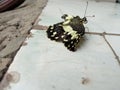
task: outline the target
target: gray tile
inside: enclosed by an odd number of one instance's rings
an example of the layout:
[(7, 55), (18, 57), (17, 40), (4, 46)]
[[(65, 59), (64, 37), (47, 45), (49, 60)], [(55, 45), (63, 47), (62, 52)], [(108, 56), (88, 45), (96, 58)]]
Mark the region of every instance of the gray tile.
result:
[(119, 43), (120, 39), (120, 36), (106, 36), (107, 40), (108, 40), (112, 47), (115, 51), (120, 58), (120, 41)]
[(55, 42), (50, 40), (46, 37), (46, 35), (45, 31), (34, 31), (33, 34), (34, 34), (33, 38), (31, 38), (27, 40), (28, 44), (27, 46), (22, 47), (16, 56), (15, 59), (8, 72), (9, 73), (13, 71), (20, 73), (20, 80), (17, 84), (13, 84), (11, 88), (11, 90), (55, 90), (53, 89), (62, 90), (114, 90), (119, 90), (120, 87), (119, 84), (120, 77), (119, 79), (120, 73), (119, 67), (114, 57), (114, 56), (108, 46), (104, 40), (101, 36), (91, 35), (86, 35), (85, 40), (86, 38), (86, 40), (76, 52), (72, 52), (67, 50), (62, 43)]
[[(120, 8), (120, 4), (118, 4), (110, 2), (97, 2), (93, 0), (90, 0), (89, 2), (88, 9), (86, 15), (86, 16), (90, 16), (95, 15), (95, 17), (94, 18), (88, 17), (88, 24), (84, 25), (89, 28), (89, 31), (94, 32), (102, 32), (115, 33), (119, 33), (120, 35), (120, 29), (119, 31), (120, 27), (119, 23), (120, 21), (120, 11), (119, 13)], [(48, 4), (44, 10), (41, 16), (40, 17), (42, 20), (38, 23), (41, 25), (48, 25), (48, 26), (62, 21), (62, 19), (60, 17), (64, 14), (76, 15), (74, 16), (78, 15), (82, 18), (84, 15), (86, 5), (86, 1), (89, 1), (87, 0), (75, 0), (77, 1), (69, 0), (49, 0)]]

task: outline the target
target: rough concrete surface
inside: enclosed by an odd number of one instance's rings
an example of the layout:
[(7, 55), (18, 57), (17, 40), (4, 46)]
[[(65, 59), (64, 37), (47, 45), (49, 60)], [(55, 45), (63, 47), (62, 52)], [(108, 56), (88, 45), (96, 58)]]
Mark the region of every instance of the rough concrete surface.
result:
[(9, 11), (2, 13), (0, 13), (0, 81), (1, 81), (10, 64), (15, 56), (20, 47), (23, 43), (26, 38), (30, 33), (29, 32), (36, 23), (36, 21), (38, 17), (42, 11), (42, 10), (45, 6), (47, 2), (47, 0), (26, 0), (22, 5), (18, 7), (14, 10)]

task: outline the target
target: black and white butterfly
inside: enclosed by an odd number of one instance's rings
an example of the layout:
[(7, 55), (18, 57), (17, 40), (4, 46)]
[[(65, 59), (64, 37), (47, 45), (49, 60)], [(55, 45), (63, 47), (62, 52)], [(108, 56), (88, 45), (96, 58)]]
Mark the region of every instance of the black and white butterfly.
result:
[(78, 16), (73, 16), (65, 14), (60, 18), (64, 19), (64, 21), (53, 25), (54, 26), (49, 26), (49, 28), (47, 30), (47, 34), (48, 38), (52, 39), (50, 40), (60, 41), (64, 43), (65, 47), (66, 47), (71, 51), (75, 51), (78, 46), (79, 43), (81, 38), (85, 33), (85, 28), (83, 24), (86, 24), (87, 22), (87, 21), (86, 17), (82, 18), (81, 18)]

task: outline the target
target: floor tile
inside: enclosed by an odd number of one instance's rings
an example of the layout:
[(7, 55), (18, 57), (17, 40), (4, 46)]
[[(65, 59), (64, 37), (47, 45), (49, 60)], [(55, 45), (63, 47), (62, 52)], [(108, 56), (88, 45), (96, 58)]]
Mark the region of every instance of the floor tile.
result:
[(119, 84), (120, 77), (119, 79), (120, 73), (119, 67), (114, 57), (114, 56), (104, 40), (101, 36), (91, 35), (86, 35), (85, 40), (85, 41), (81, 46), (76, 52), (72, 52), (67, 50), (62, 43), (55, 42), (50, 40), (46, 37), (46, 32), (44, 31), (34, 31), (33, 36), (34, 37), (27, 40), (28, 44), (27, 46), (23, 46), (18, 53), (13, 63), (9, 69), (8, 73), (14, 71), (20, 73), (20, 81), (16, 84), (12, 84), (12, 86), (11, 90), (56, 90), (81, 90), (79, 89), (86, 90), (119, 90), (120, 87)]
[[(84, 25), (89, 28), (89, 31), (94, 32), (100, 32), (115, 33), (119, 33), (120, 35), (120, 29), (119, 31), (120, 27), (119, 23), (120, 21), (120, 11), (119, 13), (120, 8), (120, 4), (118, 4), (111, 2), (97, 2), (93, 0), (89, 1), (89, 2), (88, 9), (86, 15), (86, 16), (90, 16), (95, 15), (95, 17), (91, 18), (93, 17), (88, 17), (88, 24)], [(67, 14), (74, 15), (74, 16), (79, 15), (81, 18), (84, 17), (84, 14), (86, 6), (86, 1), (88, 1), (89, 0), (73, 0), (75, 1), (71, 0), (49, 0), (48, 4), (44, 10), (41, 16), (40, 15), (41, 21), (38, 23), (41, 25), (47, 25), (47, 26), (63, 21), (61, 18), (61, 17), (63, 14)]]
[[(116, 59), (113, 53), (105, 41), (102, 36), (94, 35), (85, 35), (85, 39), (76, 52), (72, 52), (66, 49), (63, 44), (58, 42), (52, 41), (47, 38), (46, 31), (42, 31), (32, 30), (33, 36), (33, 37), (26, 40), (27, 44), (26, 46), (22, 46), (15, 58), (8, 71), (8, 73), (15, 72), (20, 74), (20, 81), (16, 84), (10, 84), (11, 86), (10, 90), (119, 90), (120, 86), (119, 84), (120, 78), (120, 68)], [(96, 16), (93, 18), (88, 17), (88, 21), (89, 23), (84, 27), (88, 27), (89, 31), (92, 32), (98, 32), (119, 33), (120, 35), (120, 24), (119, 26), (120, 18), (120, 14), (119, 10), (120, 8), (120, 4), (116, 4), (112, 2), (97, 2), (93, 0), (90, 0), (89, 3), (88, 9), (86, 14), (87, 16), (94, 15)], [(85, 10), (87, 0), (49, 0), (49, 1), (46, 7), (43, 11), (41, 17), (40, 15), (41, 21), (38, 23), (41, 25), (46, 25), (48, 26), (62, 21), (61, 16), (65, 13), (73, 15), (78, 15), (83, 18)], [(115, 50), (118, 55), (120, 55), (119, 48), (120, 44), (118, 41), (119, 37), (107, 36), (107, 39)]]
[(120, 41), (119, 43), (120, 39), (120, 36), (106, 36), (107, 40), (108, 40), (112, 47), (115, 51), (120, 58)]

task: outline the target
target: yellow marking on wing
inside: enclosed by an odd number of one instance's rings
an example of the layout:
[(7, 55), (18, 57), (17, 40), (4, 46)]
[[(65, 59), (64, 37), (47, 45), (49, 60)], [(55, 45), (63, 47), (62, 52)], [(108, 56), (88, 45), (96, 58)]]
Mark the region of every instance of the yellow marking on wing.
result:
[(73, 19), (73, 16), (71, 15), (69, 15), (64, 19), (68, 20)]
[(69, 40), (64, 39), (63, 41), (67, 42)]
[(70, 43), (73, 44), (73, 41)]
[(58, 32), (54, 32), (53, 35), (56, 35), (57, 33)]
[(50, 29), (54, 29), (54, 27), (52, 25)]
[(71, 39), (79, 38), (78, 37), (77, 31), (74, 31), (71, 26), (63, 26), (63, 30), (64, 28), (65, 32), (69, 32), (67, 33), (72, 36)]
[(60, 37), (55, 37), (55, 39), (58, 39)]
[(68, 20), (64, 22), (63, 25), (66, 25), (70, 23), (70, 20)]
[(63, 38), (65, 36), (63, 35), (60, 37)]
[(58, 32), (54, 32), (52, 36), (51, 34), (51, 37), (54, 37), (57, 33)]
[(53, 30), (50, 30), (50, 32), (53, 32)]

